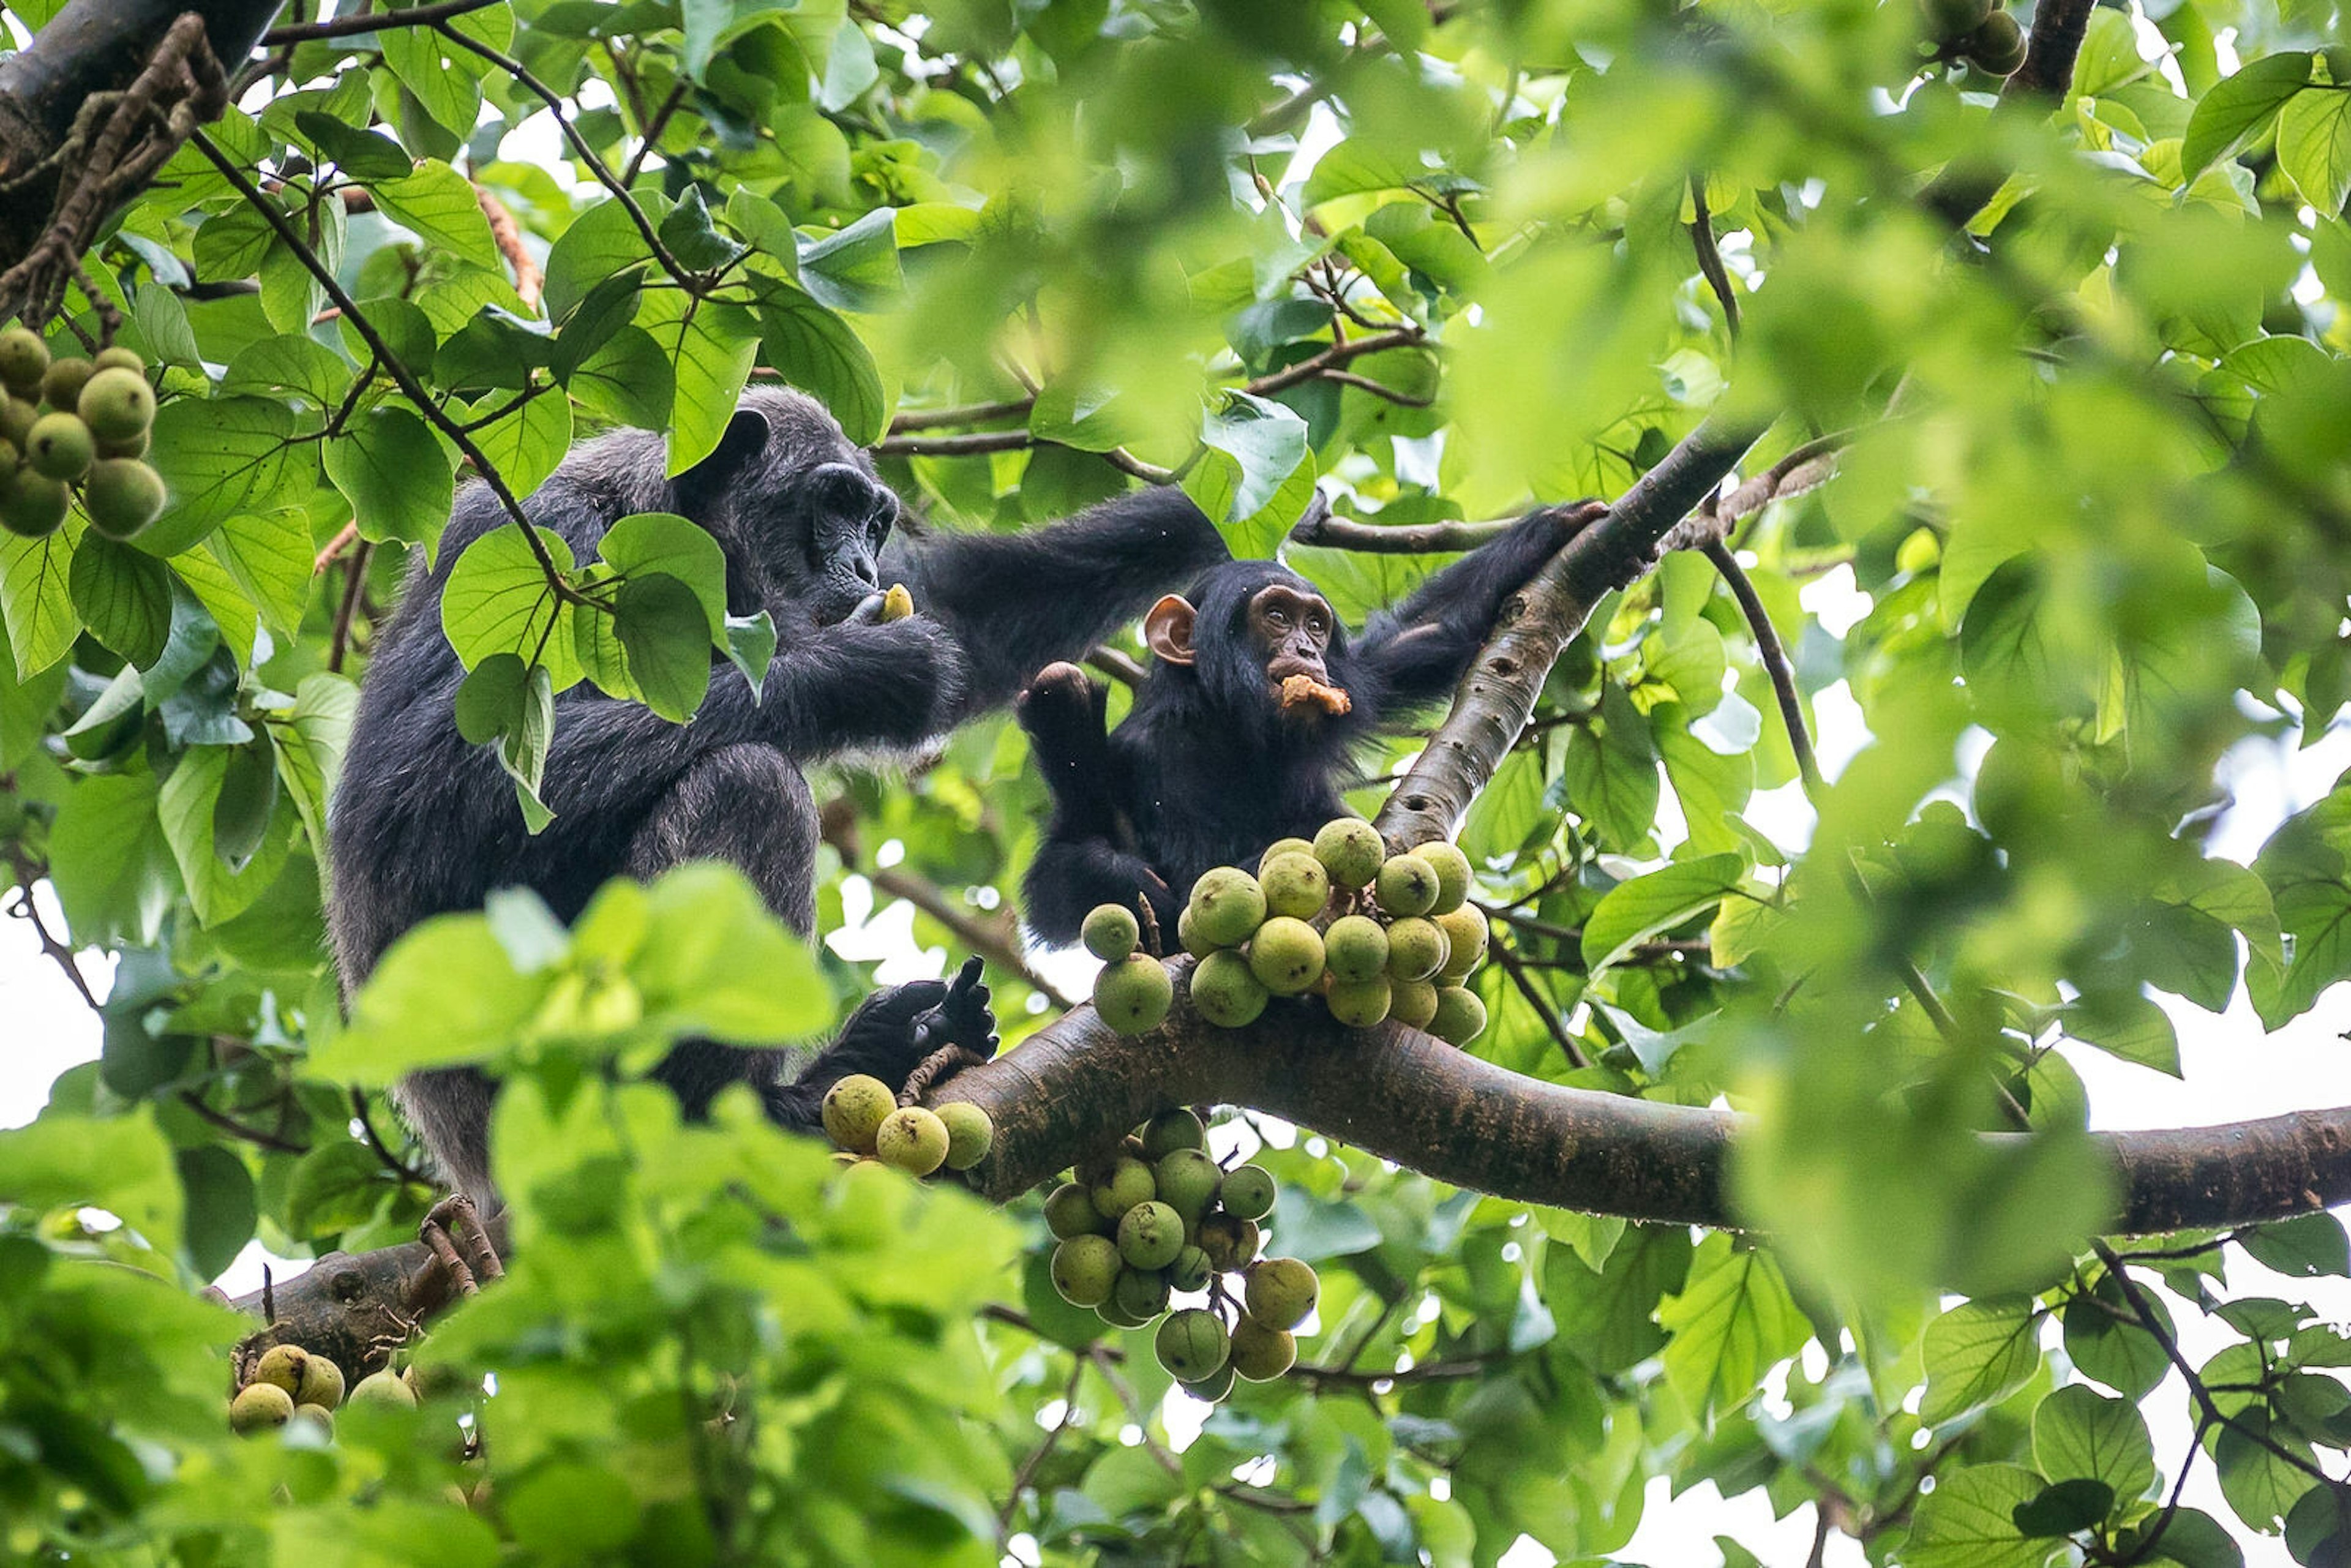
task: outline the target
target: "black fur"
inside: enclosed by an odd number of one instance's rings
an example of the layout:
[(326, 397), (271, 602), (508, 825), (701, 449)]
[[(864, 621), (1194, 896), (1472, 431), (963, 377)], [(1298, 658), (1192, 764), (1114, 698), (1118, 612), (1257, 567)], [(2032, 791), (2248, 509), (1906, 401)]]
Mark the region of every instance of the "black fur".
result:
[[(778, 646), (760, 699), (730, 664), (716, 666), (707, 699), (691, 725), (679, 726), (582, 684), (561, 695), (541, 792), (556, 821), (533, 837), (493, 753), (457, 734), (452, 699), (464, 673), (439, 626), (441, 591), (465, 547), (507, 519), (479, 486), (461, 495), (432, 570), (418, 569), (376, 644), (330, 815), (331, 927), (346, 991), (356, 989), (393, 939), (431, 915), (476, 907), (496, 886), (529, 885), (567, 922), (611, 874), (652, 875), (690, 858), (721, 858), (750, 875), (775, 913), (803, 936), (813, 932), (817, 816), (801, 766), (844, 754), (905, 752), (1011, 696), (1025, 674), (1051, 660), (1077, 657), (1165, 590), (1227, 555), (1207, 517), (1174, 491), (1134, 493), (1034, 535), (891, 538), (898, 504), (820, 404), (791, 392), (750, 393), (713, 456), (674, 482), (664, 480), (660, 437), (627, 431), (583, 445), (525, 503), (528, 514), (588, 560), (611, 523), (636, 511), (677, 511), (707, 528), (726, 551), (730, 611), (771, 614)], [(984, 990), (968, 983), (904, 986), (867, 999), (835, 1042), (790, 1082), (785, 1055), (687, 1041), (657, 1071), (695, 1110), (727, 1083), (750, 1078), (788, 1125), (814, 1126), (816, 1098), (843, 1072), (867, 1071), (895, 1084), (923, 1054), (951, 1039), (991, 1050)], [(465, 1069), (412, 1076), (398, 1097), (444, 1173), (467, 1193), (487, 1197), (488, 1080)], [(891, 623), (872, 619), (875, 589), (896, 580), (910, 585), (918, 613)]]
[(1320, 593), (1310, 581), (1274, 561), (1235, 561), (1214, 567), (1193, 587), (1195, 664), (1155, 663), (1123, 725), (1104, 735), (1104, 691), (1072, 665), (1050, 668), (1021, 695), (1019, 713), (1056, 802), (1053, 821), (1025, 882), (1028, 921), (1043, 940), (1073, 943), (1085, 916), (1095, 905), (1148, 899), (1168, 941), (1192, 882), (1213, 865), (1252, 865), (1268, 844), (1285, 836), (1307, 836), (1345, 810), (1339, 786), (1354, 745), (1455, 688), (1487, 637), (1502, 604), (1582, 523), (1580, 509), (1542, 510), (1426, 580), (1401, 604), (1374, 614), (1357, 642), (1334, 625), (1325, 657), (1331, 684), (1349, 693), (1351, 711), (1337, 716), (1282, 709), (1244, 629), (1248, 602), (1269, 583)]

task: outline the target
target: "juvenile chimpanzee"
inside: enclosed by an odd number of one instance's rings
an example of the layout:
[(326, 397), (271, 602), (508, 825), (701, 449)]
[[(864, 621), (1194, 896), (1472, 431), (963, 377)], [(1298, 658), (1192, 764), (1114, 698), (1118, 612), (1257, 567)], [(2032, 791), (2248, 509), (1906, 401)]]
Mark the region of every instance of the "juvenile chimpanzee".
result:
[[(541, 792), (556, 819), (533, 836), (490, 749), (462, 739), (452, 704), (464, 671), (439, 626), (442, 589), (465, 546), (507, 519), (480, 486), (461, 496), (432, 570), (416, 572), (375, 648), (330, 815), (331, 925), (346, 991), (355, 990), (396, 936), (434, 914), (477, 907), (494, 887), (528, 885), (567, 921), (614, 873), (649, 876), (691, 858), (725, 859), (747, 873), (778, 915), (803, 936), (812, 932), (818, 819), (801, 765), (842, 754), (903, 751), (942, 735), (962, 718), (1005, 701), (1042, 662), (1076, 657), (1169, 587), (1228, 556), (1208, 519), (1173, 489), (1135, 492), (1034, 534), (891, 539), (899, 503), (820, 404), (794, 392), (761, 390), (744, 400), (713, 455), (674, 481), (664, 480), (661, 438), (641, 431), (611, 434), (575, 451), (525, 505), (534, 521), (560, 534), (584, 561), (613, 522), (637, 511), (675, 511), (706, 527), (725, 549), (730, 612), (772, 615), (778, 646), (759, 698), (732, 666), (717, 666), (701, 711), (683, 727), (580, 684), (559, 696)], [(974, 961), (954, 984), (920, 982), (876, 994), (796, 1077), (787, 1056), (688, 1040), (656, 1069), (694, 1113), (728, 1083), (749, 1079), (780, 1124), (813, 1128), (822, 1092), (847, 1072), (868, 1071), (895, 1085), (931, 1048), (954, 1040), (987, 1054), (993, 1024)], [(465, 1193), (487, 1199), (490, 1082), (475, 1069), (412, 1074), (397, 1095), (444, 1175)], [(905, 581), (919, 609), (910, 619), (881, 621), (882, 583)]]
[(1353, 745), (1457, 685), (1490, 630), (1501, 605), (1573, 531), (1605, 507), (1591, 505), (1538, 511), (1461, 560), (1433, 575), (1400, 605), (1375, 614), (1353, 643), (1314, 584), (1274, 561), (1230, 561), (1210, 569), (1186, 597), (1163, 597), (1145, 618), (1145, 641), (1156, 657), (1124, 723), (1104, 735), (1105, 692), (1069, 663), (1045, 668), (1020, 696), (1019, 713), (1056, 802), (1052, 822), (1025, 882), (1029, 925), (1043, 939), (1071, 943), (1092, 907), (1147, 897), (1163, 930), (1168, 933), (1196, 877), (1215, 864), (1249, 864), (1275, 839), (1311, 834), (1344, 810), (1338, 785)]

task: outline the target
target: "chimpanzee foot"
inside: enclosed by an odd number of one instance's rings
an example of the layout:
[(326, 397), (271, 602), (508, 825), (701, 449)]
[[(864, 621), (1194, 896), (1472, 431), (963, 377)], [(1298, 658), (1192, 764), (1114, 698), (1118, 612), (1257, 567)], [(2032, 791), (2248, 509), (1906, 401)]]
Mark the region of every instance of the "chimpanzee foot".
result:
[(503, 1264), (472, 1200), (462, 1194), (451, 1194), (435, 1204), (420, 1225), (419, 1236), (444, 1270), (457, 1295), (477, 1294), (481, 1281), (503, 1278)]
[(1043, 667), (1015, 699), (1016, 717), (1042, 750), (1070, 750), (1091, 745), (1098, 747), (1104, 733), (1107, 691), (1073, 663), (1059, 662)]

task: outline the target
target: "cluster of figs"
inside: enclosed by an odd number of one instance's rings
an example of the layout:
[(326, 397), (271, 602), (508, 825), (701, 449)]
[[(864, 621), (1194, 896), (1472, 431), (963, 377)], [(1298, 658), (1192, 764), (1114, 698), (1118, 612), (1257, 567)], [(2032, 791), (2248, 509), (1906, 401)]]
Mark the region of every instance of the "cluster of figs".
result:
[(1972, 60), (1980, 69), (1993, 76), (2007, 77), (2021, 68), (2027, 56), (2027, 44), (2021, 25), (1994, 0), (1919, 0), (1928, 28), (1938, 58)]
[[(1296, 1361), (1295, 1330), (1314, 1311), (1321, 1283), (1311, 1265), (1293, 1258), (1262, 1258), (1259, 1224), (1274, 1208), (1278, 1189), (1271, 1173), (1252, 1163), (1224, 1169), (1207, 1153), (1205, 1125), (1189, 1109), (1162, 1112), (1124, 1139), (1109, 1156), (1082, 1165), (1045, 1200), (1045, 1219), (1056, 1240), (1049, 1269), (1056, 1292), (1073, 1306), (1092, 1309), (1109, 1326), (1138, 1329), (1158, 1322), (1153, 1345), (1160, 1364), (1192, 1395), (1210, 1403), (1224, 1398), (1238, 1379), (1270, 1381), (1287, 1372)], [(1176, 1297), (1205, 1297), (1203, 1304), (1177, 1306)]]
[[(1468, 904), (1472, 867), (1456, 845), (1437, 840), (1390, 856), (1379, 831), (1362, 819), (1342, 818), (1325, 824), (1311, 840), (1285, 838), (1267, 849), (1255, 873), (1232, 865), (1212, 868), (1196, 880), (1176, 929), (1182, 946), (1199, 960), (1186, 981), (1192, 1004), (1209, 1024), (1236, 1029), (1256, 1020), (1272, 998), (1316, 995), (1338, 1022), (1361, 1029), (1392, 1019), (1464, 1046), (1486, 1028), (1486, 1008), (1465, 982), (1484, 959), (1489, 936), (1485, 915)], [(1086, 947), (1103, 961), (1092, 998), (1105, 1024), (1122, 1034), (1138, 1034), (1158, 1026), (1171, 1008), (1176, 979), (1160, 961), (1141, 951), (1137, 916), (1121, 906), (1103, 904), (1091, 912), (1081, 930)]]
[(289, 1343), (274, 1345), (260, 1356), (230, 1403), (229, 1418), (233, 1430), (246, 1434), (300, 1423), (331, 1437), (336, 1410), (346, 1403), (413, 1409), (420, 1404), (413, 1371), (395, 1372), (388, 1368), (368, 1375), (347, 1391), (344, 1370), (330, 1358)]
[(53, 357), (40, 337), (19, 324), (0, 331), (0, 528), (25, 538), (45, 537), (63, 526), (77, 495), (90, 528), (111, 539), (128, 540), (152, 523), (164, 508), (167, 495), (162, 476), (144, 460), (157, 403), (141, 356), (127, 348), (107, 347), (91, 358)]
[(951, 1102), (934, 1109), (916, 1104), (901, 1105), (895, 1093), (882, 1080), (866, 1074), (850, 1074), (838, 1081), (827, 1092), (820, 1104), (821, 1123), (836, 1149), (835, 1159), (844, 1166), (877, 1162), (921, 1178), (942, 1169), (966, 1171), (985, 1158), (995, 1136), (992, 1121), (982, 1108), (967, 1102)]

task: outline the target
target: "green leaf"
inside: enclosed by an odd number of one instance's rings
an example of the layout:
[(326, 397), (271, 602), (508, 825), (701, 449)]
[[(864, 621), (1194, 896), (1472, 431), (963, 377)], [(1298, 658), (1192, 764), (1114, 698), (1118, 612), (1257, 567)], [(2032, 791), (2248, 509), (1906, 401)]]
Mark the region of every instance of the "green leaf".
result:
[(2341, 215), (2346, 198), (2351, 196), (2351, 86), (2306, 89), (2287, 101), (2279, 115), (2277, 142), (2278, 163), (2304, 197), (2324, 219)]
[(81, 628), (70, 589), (71, 561), (81, 526), (70, 517), (63, 527), (40, 538), (28, 538), (0, 529), (0, 619), (5, 619), (15, 666), (28, 676), (47, 669), (68, 653)]
[(671, 576), (651, 574), (631, 577), (621, 589), (614, 611), (615, 632), (627, 653), (629, 673), (646, 705), (664, 716), (682, 724), (694, 716), (708, 690), (712, 662), (712, 633), (703, 604), (693, 589)]
[[(1267, 509), (1286, 481), (1307, 461), (1307, 427), (1305, 422), (1285, 405), (1237, 391), (1228, 392), (1223, 408), (1204, 417), (1200, 439), (1205, 447), (1230, 457), (1237, 470), (1228, 486), (1218, 486), (1212, 507), (1188, 476), (1186, 488), (1221, 528), (1243, 525)], [(1195, 465), (1194, 476), (1203, 473), (1202, 466)]]
[[(2104, 1396), (2084, 1385), (2074, 1384), (2054, 1390), (2040, 1403), (2032, 1416), (2033, 1459), (2043, 1474), (2053, 1481), (2095, 1479), (2110, 1488), (2109, 1501), (2134, 1502), (2157, 1483), (2158, 1476), (2151, 1435), (2135, 1402)], [(2105, 1516), (2103, 1511), (2088, 1523), (2099, 1522)]]
[[(518, 527), (503, 524), (474, 540), (458, 559), (444, 589), (441, 606), (443, 631), (468, 670), (493, 653), (510, 653), (527, 663), (546, 663), (559, 690), (576, 682), (580, 674), (572, 648), (571, 605), (559, 598)], [(538, 537), (559, 571), (569, 574), (574, 564), (569, 544), (550, 529), (539, 528)]]
[[(2113, 1280), (2103, 1276), (2090, 1292), (2095, 1299), (2069, 1300), (2063, 1312), (2064, 1345), (2076, 1369), (2134, 1400), (2145, 1398), (2169, 1372), (2170, 1363), (2162, 1343), (2141, 1325), (2125, 1296)], [(2173, 1333), (2170, 1318), (2158, 1297), (2144, 1295), (2165, 1335)]]
[(763, 695), (764, 682), (777, 648), (777, 633), (769, 612), (764, 610), (750, 617), (727, 616), (725, 624), (725, 650), (728, 658), (745, 675), (753, 691), (755, 702)]
[(225, 520), (203, 546), (257, 610), (263, 622), (281, 644), (293, 643), (301, 625), (314, 576), (314, 554), (307, 513), (285, 507), (266, 512), (241, 513)]
[(737, 403), (758, 347), (758, 320), (747, 308), (708, 300), (690, 301), (679, 294), (659, 292), (646, 295), (641, 320), (671, 360), (675, 392), (667, 444), (666, 476), (682, 475), (714, 452)]
[[(543, 301), (549, 319), (566, 321), (597, 287), (624, 272), (643, 267), (652, 261), (652, 252), (625, 206), (616, 201), (608, 200), (587, 207), (554, 241), (546, 262)], [(649, 214), (657, 215), (662, 204), (657, 200), (644, 206)]]
[(454, 702), (454, 719), (462, 737), (471, 745), (487, 745), (523, 723), (529, 679), (528, 667), (515, 653), (500, 652), (482, 659), (461, 682)]
[(747, 247), (716, 230), (699, 185), (690, 185), (656, 230), (664, 246), (682, 267), (691, 272), (710, 272), (723, 268), (747, 254)]
[(329, 477), (351, 503), (362, 536), (372, 540), (398, 539), (424, 544), (429, 557), (449, 516), (454, 499), (454, 472), (447, 454), (426, 423), (414, 413), (399, 407), (377, 407), (348, 423), (341, 437), (326, 443), (325, 464)]
[(486, 268), (497, 267), (503, 263), (474, 186), (464, 175), (440, 161), (426, 161), (401, 178), (374, 182), (371, 187), (379, 206), (393, 220), (416, 234), (430, 247)]
[(310, 1070), (324, 1077), (368, 1087), (384, 1087), (410, 1070), (493, 1057), (517, 1038), (535, 1015), (556, 973), (517, 974), (505, 949), (489, 936), (484, 915), (468, 914), (434, 917), (413, 928), (386, 951), (352, 1002), (348, 1027), (311, 1051)]
[(799, 269), (801, 286), (823, 305), (838, 309), (868, 314), (889, 308), (904, 295), (904, 284), (896, 246), (893, 209), (882, 206), (867, 213), (847, 226), (799, 246)]
[(699, 1034), (731, 1042), (764, 1046), (812, 1036), (830, 1020), (833, 1004), (812, 952), (779, 923), (742, 873), (723, 862), (695, 862), (664, 873), (647, 889), (649, 921), (643, 944), (629, 960), (628, 971), (644, 1001), (648, 1020), (678, 1033)]
[(307, 675), (297, 686), (294, 707), (281, 719), (273, 719), (278, 776), (308, 835), (318, 864), (327, 866), (326, 803), (347, 745), (358, 706), (358, 686), (347, 677), (326, 671)]
[(852, 444), (868, 446), (880, 440), (886, 428), (888, 412), (881, 379), (869, 350), (844, 320), (805, 293), (778, 287), (768, 291), (758, 307), (758, 319), (768, 361), (788, 383), (818, 399), (833, 414)]
[(295, 127), (324, 158), (357, 180), (367, 182), (396, 180), (408, 174), (413, 162), (396, 141), (374, 131), (346, 124), (329, 114), (302, 110), (294, 115)]
[(2027, 1538), (2017, 1527), (2013, 1515), (2018, 1507), (2029, 1504), (2045, 1490), (2038, 1477), (2020, 1465), (1992, 1464), (1968, 1467), (1938, 1476), (1936, 1489), (1920, 1501), (1902, 1557), (1907, 1568), (2040, 1568), (2060, 1544), (2053, 1540)]
[(268, 830), (259, 836), (257, 847), (241, 867), (231, 868), (215, 851), (215, 810), (230, 768), (230, 747), (206, 745), (185, 750), (161, 787), (156, 813), (181, 873), (191, 907), (205, 926), (225, 922), (250, 906), (267, 888), (283, 867), (290, 848), (287, 832)]
[(243, 1160), (226, 1147), (211, 1146), (179, 1150), (174, 1157), (184, 1196), (186, 1231), (184, 1245), (190, 1265), (200, 1279), (213, 1279), (226, 1270), (255, 1234), (258, 1217), (254, 1180)]
[(2329, 1212), (2318, 1211), (2259, 1226), (2240, 1239), (2247, 1252), (2264, 1266), (2293, 1279), (2351, 1276), (2351, 1247), (2341, 1221)]
[(74, 549), (69, 573), (72, 602), (87, 630), (102, 644), (134, 665), (148, 666), (162, 653), (172, 620), (172, 594), (169, 570), (158, 559), (97, 533), (86, 533)]
[(2011, 1521), (2020, 1532), (2029, 1537), (2046, 1538), (2067, 1536), (2091, 1528), (2105, 1519), (2116, 1501), (2113, 1488), (2102, 1479), (2078, 1479), (2053, 1483), (2030, 1500), (2011, 1509)]
[[(473, 132), (481, 109), (481, 70), (477, 57), (444, 40), (429, 27), (398, 26), (374, 34), (385, 66), (435, 125), (460, 141)], [(417, 136), (414, 123), (403, 115), (402, 125), (411, 146), (433, 145), (434, 138)]]
[(298, 503), (314, 474), (289, 445), (293, 415), (286, 404), (274, 399), (239, 396), (207, 399), (175, 398), (162, 404), (155, 419), (149, 461), (164, 477), (170, 500), (162, 517), (136, 538), (138, 549), (166, 558), (191, 548), (231, 516)]
[(145, 1113), (100, 1120), (51, 1113), (21, 1127), (0, 1132), (0, 1189), (11, 1201), (37, 1212), (87, 1204), (116, 1215), (156, 1247), (168, 1249), (178, 1243), (183, 1218), (183, 1192), (170, 1146)]
[(1585, 922), (1580, 948), (1587, 968), (1595, 972), (1614, 963), (1638, 944), (1698, 915), (1737, 892), (1746, 869), (1738, 854), (1725, 853), (1673, 864), (1621, 883), (1603, 897)]
[(246, 745), (227, 748), (227, 763), (213, 810), (213, 851), (218, 862), (233, 873), (246, 869), (261, 845), (277, 804), (279, 793), (275, 748), (266, 731)]
[[(573, 426), (569, 402), (559, 389), (544, 389), (528, 397), (510, 412), (472, 433), (475, 443), (514, 495), (527, 497), (555, 471), (570, 446)], [(472, 418), (482, 418), (514, 401), (494, 393), (470, 410)]]
[(607, 419), (645, 429), (661, 429), (667, 423), (674, 399), (674, 373), (670, 360), (651, 334), (633, 325), (622, 329), (585, 361), (567, 382), (569, 392), (590, 411)]
[(558, 379), (568, 382), (585, 361), (632, 321), (641, 305), (640, 293), (644, 268), (641, 267), (622, 271), (593, 286), (561, 326), (550, 357), (550, 364)]
[(2249, 1528), (2265, 1534), (2278, 1532), (2288, 1512), (2313, 1483), (2305, 1466), (2316, 1469), (2309, 1446), (2287, 1429), (2273, 1423), (2266, 1412), (2258, 1406), (2238, 1412), (2219, 1432), (2212, 1451), (2221, 1492), (2229, 1506)]
[(2181, 1075), (2177, 1031), (2168, 1015), (2148, 998), (2136, 995), (2117, 998), (2077, 1001), (2064, 1009), (2065, 1034), (2126, 1061), (2132, 1061), (2178, 1078)]
[(2038, 1315), (2028, 1297), (1963, 1301), (1928, 1324), (1923, 1343), (1926, 1389), (1918, 1417), (1922, 1425), (1934, 1427), (1985, 1405), (1996, 1403), (2022, 1385), (2039, 1365)]
[(142, 774), (102, 776), (79, 781), (60, 806), (50, 834), (52, 880), (76, 941), (83, 944), (152, 943), (180, 887), (156, 814), (157, 790), (153, 779)]
[(299, 1237), (331, 1235), (363, 1225), (374, 1218), (392, 1189), (387, 1172), (371, 1150), (353, 1138), (343, 1137), (319, 1143), (298, 1162), (287, 1182), (285, 1196), (285, 1225), (288, 1233)]
[(599, 559), (626, 578), (664, 575), (690, 588), (707, 622), (706, 643), (721, 637), (726, 619), (725, 553), (716, 538), (703, 527), (675, 514), (643, 513), (624, 517), (611, 526), (599, 544)]
[(1811, 1331), (1790, 1293), (1776, 1260), (1759, 1249), (1738, 1249), (1729, 1235), (1717, 1231), (1700, 1244), (1682, 1291), (1659, 1304), (1657, 1321), (1674, 1336), (1663, 1353), (1667, 1377), (1692, 1411), (1730, 1412), (1757, 1396), (1764, 1373), (1802, 1348)]
[(1565, 805), (1593, 827), (1602, 846), (1623, 852), (1650, 837), (1663, 788), (1647, 721), (1620, 685), (1612, 681), (1603, 690), (1600, 724), (1576, 727), (1569, 733), (1560, 775)]

